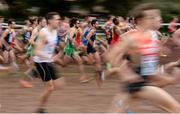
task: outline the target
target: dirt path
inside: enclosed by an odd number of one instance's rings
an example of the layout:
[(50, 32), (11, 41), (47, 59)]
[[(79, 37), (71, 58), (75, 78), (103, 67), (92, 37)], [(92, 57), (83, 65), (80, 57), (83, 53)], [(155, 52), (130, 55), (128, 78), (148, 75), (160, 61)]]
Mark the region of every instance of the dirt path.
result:
[[(64, 88), (53, 93), (49, 100), (48, 109), (47, 107), (48, 112), (57, 113), (85, 113), (106, 112), (112, 99), (115, 94), (119, 92), (118, 89), (119, 85), (117, 79), (113, 78), (106, 80), (102, 89), (97, 88), (96, 84), (94, 80), (89, 83), (85, 84), (80, 84), (78, 80), (78, 70), (76, 65), (71, 65), (66, 68), (60, 68), (60, 74), (65, 75), (67, 81), (67, 85)], [(2, 72), (1, 71), (0, 80), (0, 102), (2, 105), (0, 112), (5, 113), (31, 113), (35, 111), (37, 107), (38, 101), (40, 96), (39, 96), (43, 90), (43, 84), (41, 80), (37, 80), (33, 81), (34, 87), (29, 89), (25, 88), (22, 88), (18, 82), (18, 79), (22, 78), (23, 73), (17, 74), (22, 76), (12, 76), (6, 73)], [(145, 101), (137, 103), (136, 107), (134, 111), (137, 112), (144, 112), (148, 113), (153, 112), (159, 113), (157, 112), (164, 112), (154, 107), (153, 107), (149, 104), (145, 103)], [(167, 89), (169, 93), (173, 95), (179, 102), (180, 100), (180, 85), (170, 86)], [(166, 63), (170, 61), (175, 60), (180, 57), (180, 53), (179, 49), (174, 49), (170, 56), (166, 57), (167, 58), (162, 58), (162, 63)], [(94, 75), (94, 71), (92, 66), (86, 66), (87, 71), (89, 75)]]

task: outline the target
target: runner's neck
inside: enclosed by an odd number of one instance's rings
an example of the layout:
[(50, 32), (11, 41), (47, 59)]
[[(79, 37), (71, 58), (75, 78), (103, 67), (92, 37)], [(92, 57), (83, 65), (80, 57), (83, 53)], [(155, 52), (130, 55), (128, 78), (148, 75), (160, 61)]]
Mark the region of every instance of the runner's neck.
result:
[(47, 26), (48, 30), (51, 32), (53, 32), (55, 29), (50, 26)]

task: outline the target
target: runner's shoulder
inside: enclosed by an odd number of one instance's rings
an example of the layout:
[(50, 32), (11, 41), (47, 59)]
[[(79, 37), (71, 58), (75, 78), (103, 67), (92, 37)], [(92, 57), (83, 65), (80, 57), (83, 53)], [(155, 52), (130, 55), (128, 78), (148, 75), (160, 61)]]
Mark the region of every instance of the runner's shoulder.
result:
[(139, 32), (135, 29), (131, 29), (133, 30), (130, 30), (127, 32), (121, 35), (121, 38), (124, 39), (131, 39), (137, 36), (138, 34), (139, 36)]

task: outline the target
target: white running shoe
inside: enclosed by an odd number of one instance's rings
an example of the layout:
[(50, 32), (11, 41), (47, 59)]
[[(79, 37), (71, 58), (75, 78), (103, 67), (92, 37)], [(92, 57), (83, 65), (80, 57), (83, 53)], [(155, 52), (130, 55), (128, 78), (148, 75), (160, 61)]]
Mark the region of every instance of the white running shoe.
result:
[(104, 69), (101, 73), (101, 80), (103, 80), (104, 82), (105, 78), (105, 71)]

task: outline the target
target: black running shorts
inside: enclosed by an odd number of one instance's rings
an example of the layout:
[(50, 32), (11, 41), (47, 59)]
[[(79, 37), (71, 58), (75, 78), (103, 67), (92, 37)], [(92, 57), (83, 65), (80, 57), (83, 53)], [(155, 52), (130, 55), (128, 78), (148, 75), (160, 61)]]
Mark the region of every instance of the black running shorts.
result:
[(36, 67), (39, 73), (42, 80), (48, 82), (46, 81), (55, 80), (59, 78), (60, 77), (58, 77), (54, 66), (53, 63), (49, 63), (45, 62), (39, 63), (35, 62)]

